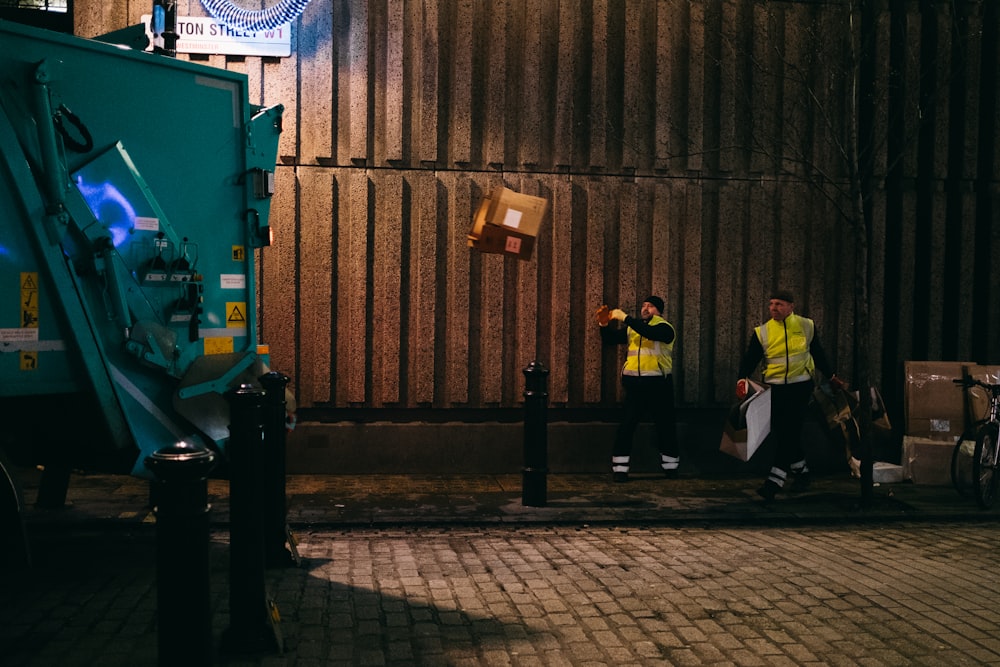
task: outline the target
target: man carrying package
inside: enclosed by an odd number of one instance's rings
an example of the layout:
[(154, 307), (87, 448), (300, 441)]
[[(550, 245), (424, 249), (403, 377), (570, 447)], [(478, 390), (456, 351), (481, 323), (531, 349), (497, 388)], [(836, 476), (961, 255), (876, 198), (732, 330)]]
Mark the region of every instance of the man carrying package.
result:
[(790, 471), (796, 476), (789, 491), (798, 492), (808, 489), (810, 478), (802, 447), (801, 435), (804, 418), (814, 387), (814, 376), (817, 369), (837, 388), (844, 389), (847, 385), (833, 373), (818, 337), (813, 320), (794, 314), (794, 298), (790, 291), (779, 289), (772, 294), (768, 307), (771, 319), (753, 330), (739, 367), (739, 378), (736, 388), (737, 398), (741, 400), (748, 394), (749, 378), (763, 362), (762, 380), (771, 387), (771, 435), (776, 441), (775, 453), (768, 477), (757, 493), (767, 501), (773, 500), (777, 492), (783, 489)]

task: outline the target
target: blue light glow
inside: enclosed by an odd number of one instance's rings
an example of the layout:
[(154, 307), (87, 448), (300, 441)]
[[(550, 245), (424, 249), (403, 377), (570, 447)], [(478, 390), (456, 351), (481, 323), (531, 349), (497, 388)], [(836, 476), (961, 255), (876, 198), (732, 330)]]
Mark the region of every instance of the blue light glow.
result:
[(113, 245), (117, 248), (126, 241), (130, 233), (135, 228), (136, 211), (130, 203), (115, 185), (107, 181), (98, 185), (90, 185), (84, 182), (82, 176), (77, 175), (77, 186), (92, 212), (95, 216), (111, 235)]

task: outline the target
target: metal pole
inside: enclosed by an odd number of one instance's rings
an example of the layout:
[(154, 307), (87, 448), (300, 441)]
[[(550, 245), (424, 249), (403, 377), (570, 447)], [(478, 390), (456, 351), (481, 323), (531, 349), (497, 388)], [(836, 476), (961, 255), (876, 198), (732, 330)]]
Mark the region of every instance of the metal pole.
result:
[(264, 456), (263, 479), (269, 500), (263, 510), (265, 529), (265, 563), (267, 567), (284, 567), (297, 566), (299, 561), (294, 538), (287, 527), (286, 486), (286, 409), (285, 390), (290, 378), (273, 370), (258, 379), (264, 389), (264, 413), (263, 426)]
[(524, 395), (525, 403), (524, 438), (524, 462), (522, 490), (522, 505), (545, 507), (547, 492), (547, 376), (549, 371), (539, 362), (533, 360), (523, 371), (526, 379)]
[(214, 465), (215, 455), (207, 449), (182, 443), (158, 450), (145, 459), (145, 465), (155, 476), (157, 504), (154, 509), (156, 520), (157, 610), (158, 626), (158, 661), (160, 665), (210, 665), (212, 661), (212, 624), (210, 599), (209, 528), (209, 506), (207, 492), (207, 476)]
[(265, 587), (264, 529), (262, 512), (260, 476), (263, 454), (261, 415), (262, 391), (249, 384), (243, 384), (225, 394), (230, 406), (230, 437), (227, 449), (230, 466), (230, 625), (222, 636), (222, 651), (229, 653), (252, 653), (280, 650), (281, 642), (277, 627), (277, 619), (267, 598)]

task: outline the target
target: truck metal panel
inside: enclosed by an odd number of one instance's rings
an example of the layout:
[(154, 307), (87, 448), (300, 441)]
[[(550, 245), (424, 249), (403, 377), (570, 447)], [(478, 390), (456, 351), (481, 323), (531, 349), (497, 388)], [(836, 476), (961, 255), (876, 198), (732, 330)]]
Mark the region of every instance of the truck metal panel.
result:
[(0, 21), (0, 387), (3, 418), (18, 421), (6, 438), (29, 439), (41, 429), (49, 440), (66, 439), (59, 449), (72, 465), (119, 452), (132, 461), (131, 473), (147, 477), (143, 459), (155, 450), (181, 442), (203, 445), (224, 453), (229, 430), (225, 392), (256, 379), (267, 370), (267, 354), (257, 337), (254, 250), (269, 244), (268, 219), (282, 108), (250, 105), (246, 75), (85, 39)]

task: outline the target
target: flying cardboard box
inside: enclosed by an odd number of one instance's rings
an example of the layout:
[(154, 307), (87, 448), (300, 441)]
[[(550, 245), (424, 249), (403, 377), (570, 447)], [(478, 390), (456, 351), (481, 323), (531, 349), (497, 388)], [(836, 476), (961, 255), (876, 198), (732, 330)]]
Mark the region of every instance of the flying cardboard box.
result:
[(518, 193), (505, 187), (499, 186), (494, 190), (489, 198), (490, 202), (486, 217), (486, 223), (504, 227), (532, 237), (536, 236), (548, 206), (547, 199)]
[(486, 224), (483, 228), (468, 235), (468, 245), (484, 253), (511, 254), (523, 260), (530, 260), (535, 242), (535, 237), (520, 233), (501, 226)]
[(483, 252), (491, 253), (510, 254), (524, 260), (530, 259), (541, 222), (547, 210), (548, 202), (542, 198), (520, 194), (502, 186), (495, 189), (489, 198), (484, 199), (477, 211), (472, 228), (468, 236), (468, 245)]

